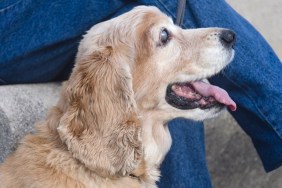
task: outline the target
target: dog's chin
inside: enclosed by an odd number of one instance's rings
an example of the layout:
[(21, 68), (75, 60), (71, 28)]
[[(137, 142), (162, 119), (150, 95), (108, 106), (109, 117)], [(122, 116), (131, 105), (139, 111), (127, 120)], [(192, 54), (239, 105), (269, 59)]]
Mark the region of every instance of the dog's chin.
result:
[(218, 105), (220, 106), (215, 106), (208, 109), (203, 110), (203, 112), (202, 116), (197, 119), (199, 121), (204, 121), (202, 120), (210, 119), (216, 117), (225, 109), (227, 108), (223, 105)]
[(179, 118), (184, 118), (196, 121), (203, 121), (205, 120), (214, 118), (221, 114), (221, 112), (225, 109), (227, 108), (222, 105), (216, 105), (212, 107), (205, 109), (196, 108), (187, 110), (184, 110), (176, 108), (170, 105), (170, 108), (171, 106), (172, 110), (170, 110), (170, 119), (168, 120)]

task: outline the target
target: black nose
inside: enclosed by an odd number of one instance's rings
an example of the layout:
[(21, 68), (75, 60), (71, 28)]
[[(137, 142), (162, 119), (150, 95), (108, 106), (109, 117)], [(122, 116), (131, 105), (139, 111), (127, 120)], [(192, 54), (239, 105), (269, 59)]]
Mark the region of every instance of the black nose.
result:
[(233, 31), (229, 30), (223, 30), (220, 35), (220, 40), (223, 45), (227, 47), (233, 47), (234, 44), (236, 40), (236, 35)]

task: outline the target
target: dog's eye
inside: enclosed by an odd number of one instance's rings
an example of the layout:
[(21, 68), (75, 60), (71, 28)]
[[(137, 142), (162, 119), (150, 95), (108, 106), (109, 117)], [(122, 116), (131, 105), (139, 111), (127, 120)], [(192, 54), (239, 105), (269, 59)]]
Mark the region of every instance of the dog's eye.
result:
[(170, 36), (168, 30), (165, 28), (163, 28), (160, 33), (160, 41), (162, 45), (166, 44), (169, 40)]

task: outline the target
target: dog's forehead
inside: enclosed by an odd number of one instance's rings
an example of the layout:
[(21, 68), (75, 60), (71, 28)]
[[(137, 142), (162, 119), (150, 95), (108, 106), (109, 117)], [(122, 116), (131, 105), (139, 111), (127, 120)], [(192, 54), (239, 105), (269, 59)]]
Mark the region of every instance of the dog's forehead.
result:
[(159, 20), (157, 20), (161, 23), (165, 23), (170, 25), (174, 25), (174, 23), (172, 17), (169, 16), (163, 13), (161, 13), (160, 17), (159, 15)]
[(175, 25), (174, 25), (173, 21), (171, 17), (165, 16), (167, 17), (160, 17), (160, 19), (156, 20), (155, 21), (151, 26), (153, 26), (149, 28), (150, 30), (150, 32), (153, 37), (157, 37), (158, 39), (159, 33), (159, 32), (163, 30), (163, 29), (167, 29), (170, 33), (173, 33), (173, 35), (177, 34), (179, 31), (179, 27)]

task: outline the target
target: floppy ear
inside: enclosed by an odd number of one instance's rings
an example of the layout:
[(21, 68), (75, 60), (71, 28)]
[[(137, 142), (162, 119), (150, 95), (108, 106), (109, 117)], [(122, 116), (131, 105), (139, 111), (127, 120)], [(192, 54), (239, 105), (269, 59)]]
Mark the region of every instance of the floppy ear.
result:
[(112, 47), (105, 47), (97, 50), (90, 55), (79, 59), (67, 84), (66, 91), (68, 106), (60, 121), (58, 131), (61, 139), (67, 146), (72, 155), (85, 165), (88, 168), (96, 172), (102, 176), (117, 176), (129, 174), (138, 164), (142, 155), (141, 136), (141, 128), (138, 121), (130, 71), (130, 58), (123, 58), (119, 55), (115, 55)]

